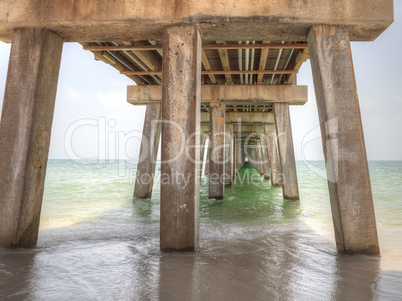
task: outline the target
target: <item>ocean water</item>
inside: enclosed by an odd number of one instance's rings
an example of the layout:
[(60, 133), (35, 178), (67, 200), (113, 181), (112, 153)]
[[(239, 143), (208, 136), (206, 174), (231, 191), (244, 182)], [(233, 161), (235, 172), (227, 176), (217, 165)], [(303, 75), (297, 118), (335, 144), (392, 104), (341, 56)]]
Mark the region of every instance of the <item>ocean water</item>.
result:
[(132, 198), (136, 165), (121, 161), (114, 163), (75, 162), (67, 160), (50, 160), (48, 165), (38, 245), (36, 249), (0, 249), (0, 300), (310, 300), (402, 300), (402, 162), (369, 162), (382, 257), (338, 255), (335, 248), (328, 192), (323, 162), (297, 162), (300, 202), (284, 201), (280, 187), (273, 187), (249, 165), (244, 166), (232, 187), (226, 188), (224, 201), (208, 200), (208, 185), (206, 176), (202, 178), (200, 209), (200, 250), (196, 253), (160, 253), (159, 248), (159, 187), (156, 181), (152, 199), (140, 200)]

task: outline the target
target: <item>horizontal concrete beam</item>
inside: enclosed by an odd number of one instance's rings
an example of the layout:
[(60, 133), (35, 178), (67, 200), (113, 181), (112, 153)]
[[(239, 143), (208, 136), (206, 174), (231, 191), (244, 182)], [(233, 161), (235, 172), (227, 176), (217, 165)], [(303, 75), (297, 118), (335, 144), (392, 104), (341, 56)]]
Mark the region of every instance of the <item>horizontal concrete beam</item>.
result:
[[(264, 123), (273, 124), (274, 122), (274, 116), (272, 112), (225, 112), (225, 124), (231, 123), (254, 124), (266, 124)], [(210, 113), (202, 112), (201, 115), (201, 124), (207, 123), (208, 125), (210, 121)]]
[(120, 39), (137, 40), (161, 39), (163, 26), (182, 23), (195, 23), (199, 25), (204, 39), (233, 41), (242, 40), (305, 40), (308, 32), (312, 25), (348, 25), (351, 40), (362, 41), (375, 40), (393, 21), (393, 0), (307, 0), (301, 1), (287, 0), (253, 1), (240, 0), (236, 1), (228, 0), (217, 1), (213, 0), (156, 0), (151, 3), (147, 0), (125, 0), (69, 1), (61, 0), (43, 1), (21, 0), (1, 0), (0, 5), (0, 40), (10, 43), (12, 28), (47, 28), (55, 32), (66, 41), (84, 42), (114, 40)]
[[(307, 86), (297, 85), (203, 85), (201, 88), (201, 103), (222, 102), (229, 104), (239, 105), (266, 104), (281, 102), (289, 103), (291, 105), (302, 105), (306, 103), (308, 99), (308, 91)], [(127, 88), (127, 101), (134, 105), (145, 105), (151, 102), (160, 102), (162, 98), (162, 90), (160, 85), (129, 85)]]

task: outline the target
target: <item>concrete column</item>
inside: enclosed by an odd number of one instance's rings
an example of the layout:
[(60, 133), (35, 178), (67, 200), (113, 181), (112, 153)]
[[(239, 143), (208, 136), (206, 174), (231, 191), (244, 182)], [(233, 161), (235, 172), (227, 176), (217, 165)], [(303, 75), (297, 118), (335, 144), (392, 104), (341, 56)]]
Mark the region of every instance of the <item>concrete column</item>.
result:
[(222, 199), (224, 198), (224, 181), (223, 181), (225, 169), (225, 107), (224, 103), (211, 103), (210, 106), (210, 147), (209, 170), (209, 198)]
[(263, 166), (262, 162), (263, 160), (262, 155), (261, 142), (259, 142), (256, 144), (256, 148), (257, 164), (257, 169), (261, 176), (263, 173)]
[(209, 168), (210, 152), (210, 141), (209, 139), (208, 144), (206, 149), (207, 153), (205, 165), (205, 169), (204, 174), (208, 176), (209, 176)]
[(163, 69), (162, 102), (161, 189), (161, 204), (160, 247), (162, 251), (195, 251), (198, 247), (199, 215), (199, 176), (197, 169), (199, 158), (200, 126), (201, 54), (201, 38), (196, 26), (191, 24), (179, 25), (165, 26), (163, 33)]
[(200, 172), (200, 177), (202, 177), (203, 173), (204, 160), (205, 148), (206, 141), (207, 139), (206, 134), (201, 134), (200, 139), (200, 164), (199, 168)]
[(260, 146), (257, 142), (254, 146), (254, 151), (255, 169), (261, 174), (262, 174), (261, 169), (261, 159)]
[(227, 186), (231, 186), (232, 184), (234, 167), (233, 166), (234, 161), (233, 158), (233, 124), (226, 124), (225, 127), (225, 143), (226, 141), (225, 148), (225, 155), (226, 159), (225, 168), (225, 185)]
[(263, 138), (261, 141), (261, 145), (262, 163), (262, 172), (264, 176), (264, 178), (268, 180), (270, 177), (270, 163), (268, 157), (267, 145), (265, 137), (263, 137)]
[(283, 197), (286, 199), (295, 200), (299, 199), (298, 185), (294, 152), (293, 143), (291, 124), (290, 116), (289, 111), (289, 103), (275, 103), (274, 106), (275, 123), (276, 127), (280, 161), (283, 180), (282, 189), (283, 187)]
[(255, 146), (251, 147), (249, 147), (248, 150), (249, 157), (250, 163), (253, 168), (257, 170), (257, 164), (256, 166), (257, 158), (257, 154)]
[(313, 76), (325, 158), (337, 249), (341, 253), (356, 253), (379, 254), (379, 248), (371, 187), (361, 119), (348, 32), (345, 27), (331, 26), (315, 26), (309, 31), (308, 39)]
[(243, 148), (240, 141), (239, 143), (238, 141), (238, 171), (236, 172), (239, 172), (243, 166), (244, 162), (244, 157)]
[(47, 29), (15, 29), (13, 34), (9, 65), (2, 112), (0, 130), (0, 246), (5, 247), (12, 246), (29, 248), (36, 246), (38, 233), (47, 162), (56, 93), (63, 42), (57, 35)]
[(149, 103), (147, 106), (143, 129), (143, 133), (141, 142), (140, 153), (136, 176), (134, 191), (134, 197), (145, 199), (152, 197), (152, 191), (157, 157), (160, 137), (161, 125), (160, 121), (161, 117), (161, 108), (159, 103)]
[(264, 127), (265, 133), (267, 138), (268, 148), (268, 155), (270, 166), (271, 185), (273, 186), (277, 186), (281, 185), (282, 181), (278, 155), (277, 142), (276, 136), (275, 133), (275, 126), (270, 124), (265, 124)]

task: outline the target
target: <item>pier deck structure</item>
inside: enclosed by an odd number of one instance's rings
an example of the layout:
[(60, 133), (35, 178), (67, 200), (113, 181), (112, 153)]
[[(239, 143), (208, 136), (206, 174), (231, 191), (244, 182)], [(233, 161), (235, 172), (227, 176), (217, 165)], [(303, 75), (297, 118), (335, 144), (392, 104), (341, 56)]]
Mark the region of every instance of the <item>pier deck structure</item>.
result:
[(393, 0), (317, 0), (231, 1), (161, 0), (150, 2), (145, 0), (49, 1), (16, 0), (0, 2), (0, 40), (12, 43), (0, 128), (0, 246), (32, 247), (36, 246), (62, 45), (65, 41), (82, 43), (84, 49), (93, 52), (97, 60), (107, 63), (135, 82), (127, 90), (127, 99), (131, 104), (147, 106), (137, 177), (134, 192), (135, 197), (146, 198), (151, 195), (155, 161), (161, 134), (161, 250), (194, 251), (198, 248), (200, 172), (205, 144), (208, 139), (208, 155), (209, 197), (219, 199), (224, 198), (224, 187), (230, 184), (246, 158), (274, 185), (282, 185), (284, 199), (299, 200), (289, 105), (303, 105), (307, 100), (307, 87), (297, 85), (297, 73), (303, 63), (310, 57), (320, 122), (337, 248), (340, 253), (356, 253), (379, 254), (379, 248), (364, 138), (349, 41), (373, 41), (393, 22)]

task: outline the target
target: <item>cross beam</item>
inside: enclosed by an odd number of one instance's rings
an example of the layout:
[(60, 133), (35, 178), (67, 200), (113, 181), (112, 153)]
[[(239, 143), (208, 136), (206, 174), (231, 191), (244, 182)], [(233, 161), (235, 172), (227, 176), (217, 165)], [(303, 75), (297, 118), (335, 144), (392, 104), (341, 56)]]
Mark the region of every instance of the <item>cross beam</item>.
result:
[[(295, 85), (212, 85), (203, 85), (201, 88), (201, 103), (222, 102), (229, 104), (239, 105), (243, 104), (247, 105), (258, 104), (289, 103), (291, 105), (302, 105), (306, 103), (308, 99), (308, 91), (307, 86)], [(162, 98), (162, 90), (160, 85), (129, 85), (127, 88), (127, 101), (134, 105), (145, 105), (154, 102), (161, 102)]]

